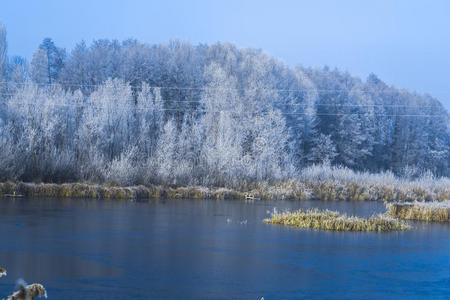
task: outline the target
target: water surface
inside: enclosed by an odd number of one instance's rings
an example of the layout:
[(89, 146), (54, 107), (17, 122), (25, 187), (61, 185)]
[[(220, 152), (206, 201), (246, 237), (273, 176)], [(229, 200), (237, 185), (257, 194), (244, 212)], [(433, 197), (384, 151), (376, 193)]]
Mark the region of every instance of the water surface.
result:
[(16, 278), (23, 278), (29, 282), (39, 282), (45, 285), (51, 299), (261, 299), (358, 299), (446, 299), (450, 293), (450, 225), (416, 223), (412, 231), (388, 233), (348, 233), (307, 230), (263, 224), (262, 221), (275, 206), (279, 210), (312, 207), (328, 208), (362, 216), (384, 211), (383, 203), (373, 202), (291, 202), (287, 201), (265, 202), (172, 200), (143, 202), (131, 202), (67, 199), (0, 199), (0, 265), (8, 268), (8, 277), (0, 279), (0, 298), (12, 291)]

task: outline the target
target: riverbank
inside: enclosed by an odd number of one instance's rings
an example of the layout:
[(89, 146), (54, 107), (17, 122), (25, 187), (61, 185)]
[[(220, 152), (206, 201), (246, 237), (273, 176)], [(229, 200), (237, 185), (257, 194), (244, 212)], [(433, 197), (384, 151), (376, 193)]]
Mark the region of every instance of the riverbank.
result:
[(168, 187), (153, 185), (155, 186), (142, 186), (144, 185), (126, 187), (83, 183), (66, 183), (62, 184), (44, 183), (34, 184), (36, 183), (25, 183), (21, 182), (17, 183), (9, 182), (4, 183), (0, 183), (0, 196), (10, 195), (30, 197), (67, 198), (86, 198), (109, 199), (148, 199), (171, 198), (180, 198), (203, 199), (209, 198), (216, 199), (220, 199), (245, 198), (245, 194), (228, 189), (222, 188), (211, 189), (200, 187)]
[(295, 180), (286, 180), (275, 182), (243, 183), (238, 186), (228, 187), (217, 187), (150, 185), (120, 186), (112, 183), (97, 184), (93, 183), (65, 183), (61, 184), (49, 183), (38, 183), (6, 182), (0, 183), (0, 196), (11, 195), (22, 195), (28, 197), (91, 198), (110, 199), (133, 199), (183, 198), (202, 199), (251, 199), (274, 200), (280, 199), (299, 200), (316, 200), (333, 201), (337, 200), (358, 201), (408, 202), (415, 201), (425, 202), (434, 201), (442, 201), (450, 199), (450, 178), (434, 178), (430, 176), (426, 176), (411, 180), (397, 177), (389, 172), (374, 174), (362, 172), (356, 172), (346, 168), (326, 166), (312, 166), (302, 170)]
[(336, 231), (370, 231), (381, 232), (405, 230), (410, 228), (407, 224), (394, 218), (384, 215), (378, 215), (367, 218), (358, 217), (341, 214), (335, 211), (312, 209), (307, 210), (300, 210), (292, 212), (275, 213), (269, 218), (264, 220), (266, 223), (280, 225), (290, 226), (302, 228), (306, 228)]

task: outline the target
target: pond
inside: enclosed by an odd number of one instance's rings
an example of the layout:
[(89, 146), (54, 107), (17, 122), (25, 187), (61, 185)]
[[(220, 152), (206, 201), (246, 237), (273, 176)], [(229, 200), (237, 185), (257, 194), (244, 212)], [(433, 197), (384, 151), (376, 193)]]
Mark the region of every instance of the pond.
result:
[(414, 229), (406, 232), (378, 233), (329, 232), (290, 228), (265, 224), (261, 221), (276, 207), (280, 210), (304, 207), (321, 207), (363, 216), (384, 211), (384, 204), (376, 202), (320, 202), (258, 201), (251, 203), (240, 201), (186, 200), (166, 200), (138, 202), (67, 199), (0, 199), (0, 265), (8, 268), (8, 276), (0, 279), (0, 298), (12, 292), (16, 279), (23, 278), (29, 283), (36, 282), (44, 284), (51, 299), (250, 299), (258, 300), (312, 298), (343, 299), (401, 299), (446, 298), (450, 293), (450, 224), (413, 223)]

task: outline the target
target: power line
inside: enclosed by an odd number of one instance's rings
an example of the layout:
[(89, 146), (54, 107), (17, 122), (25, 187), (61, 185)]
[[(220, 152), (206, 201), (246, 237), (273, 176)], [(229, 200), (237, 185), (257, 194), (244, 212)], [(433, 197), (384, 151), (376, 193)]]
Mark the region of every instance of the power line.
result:
[[(281, 113), (282, 115), (323, 116), (352, 116), (383, 117), (424, 117), (428, 118), (433, 117), (449, 117), (445, 114), (370, 114), (364, 112), (360, 113), (309, 113), (289, 112), (287, 113)], [(133, 110), (155, 112), (170, 111), (181, 112), (190, 113), (188, 112), (197, 113), (228, 113), (235, 114), (244, 115), (248, 114), (254, 116), (269, 116), (270, 113), (256, 113), (239, 112), (232, 110), (200, 110), (172, 108), (153, 109), (153, 107), (140, 107), (130, 106), (130, 110), (133, 111)], [(66, 107), (89, 108), (97, 109), (106, 108), (111, 108), (107, 106), (101, 106), (95, 105), (91, 106), (87, 105), (69, 104), (56, 103), (46, 104), (39, 104), (26, 102), (22, 102), (21, 105), (36, 106), (43, 107), (41, 106), (50, 107)]]
[[(308, 108), (309, 107), (337, 107), (335, 108), (344, 107), (386, 107), (393, 108), (391, 107), (406, 108), (435, 108), (436, 106), (411, 105), (401, 104), (344, 104), (322, 103), (315, 103), (313, 102), (309, 104), (303, 103), (285, 103), (286, 100), (282, 99), (275, 99), (270, 101), (270, 103), (277, 104), (284, 106), (296, 106)], [(164, 100), (161, 102), (170, 104), (174, 103), (189, 104), (187, 103), (201, 104), (201, 99), (197, 100)], [(8, 96), (12, 97), (18, 95), (14, 93), (0, 93), (1, 96)], [(116, 100), (121, 98), (119, 97), (102, 97), (102, 99), (107, 100)]]
[[(315, 92), (350, 92), (352, 88), (348, 89), (331, 89), (309, 88), (293, 89), (271, 88), (260, 87), (250, 88), (234, 88), (212, 87), (195, 87), (183, 86), (185, 87), (177, 86), (165, 86), (147, 85), (148, 87), (153, 89), (174, 90), (193, 90), (197, 91), (216, 90), (248, 91), (256, 91), (260, 90), (269, 91), (294, 92), (306, 92), (310, 91)], [(82, 84), (62, 82), (56, 83), (47, 83), (39, 84), (31, 82), (15, 83), (4, 81), (0, 81), (0, 84), (9, 84), (23, 86), (34, 86), (38, 87), (42, 86), (53, 87), (62, 87), (66, 86), (79, 87), (96, 87), (105, 86), (105, 83), (99, 84)], [(389, 90), (377, 91), (377, 93), (391, 93), (398, 94), (405, 90), (401, 89), (397, 90)], [(414, 95), (416, 92), (407, 92)], [(362, 88), (361, 91), (365, 91)]]

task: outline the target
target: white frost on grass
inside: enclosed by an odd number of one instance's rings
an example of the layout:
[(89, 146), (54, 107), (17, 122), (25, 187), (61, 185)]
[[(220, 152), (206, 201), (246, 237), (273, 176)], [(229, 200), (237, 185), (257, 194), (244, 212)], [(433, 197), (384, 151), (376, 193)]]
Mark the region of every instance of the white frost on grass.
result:
[(405, 203), (403, 203), (403, 205), (407, 205), (416, 206), (433, 209), (446, 209), (444, 208), (450, 209), (450, 200), (445, 200), (447, 201), (438, 201), (426, 202), (416, 201)]

